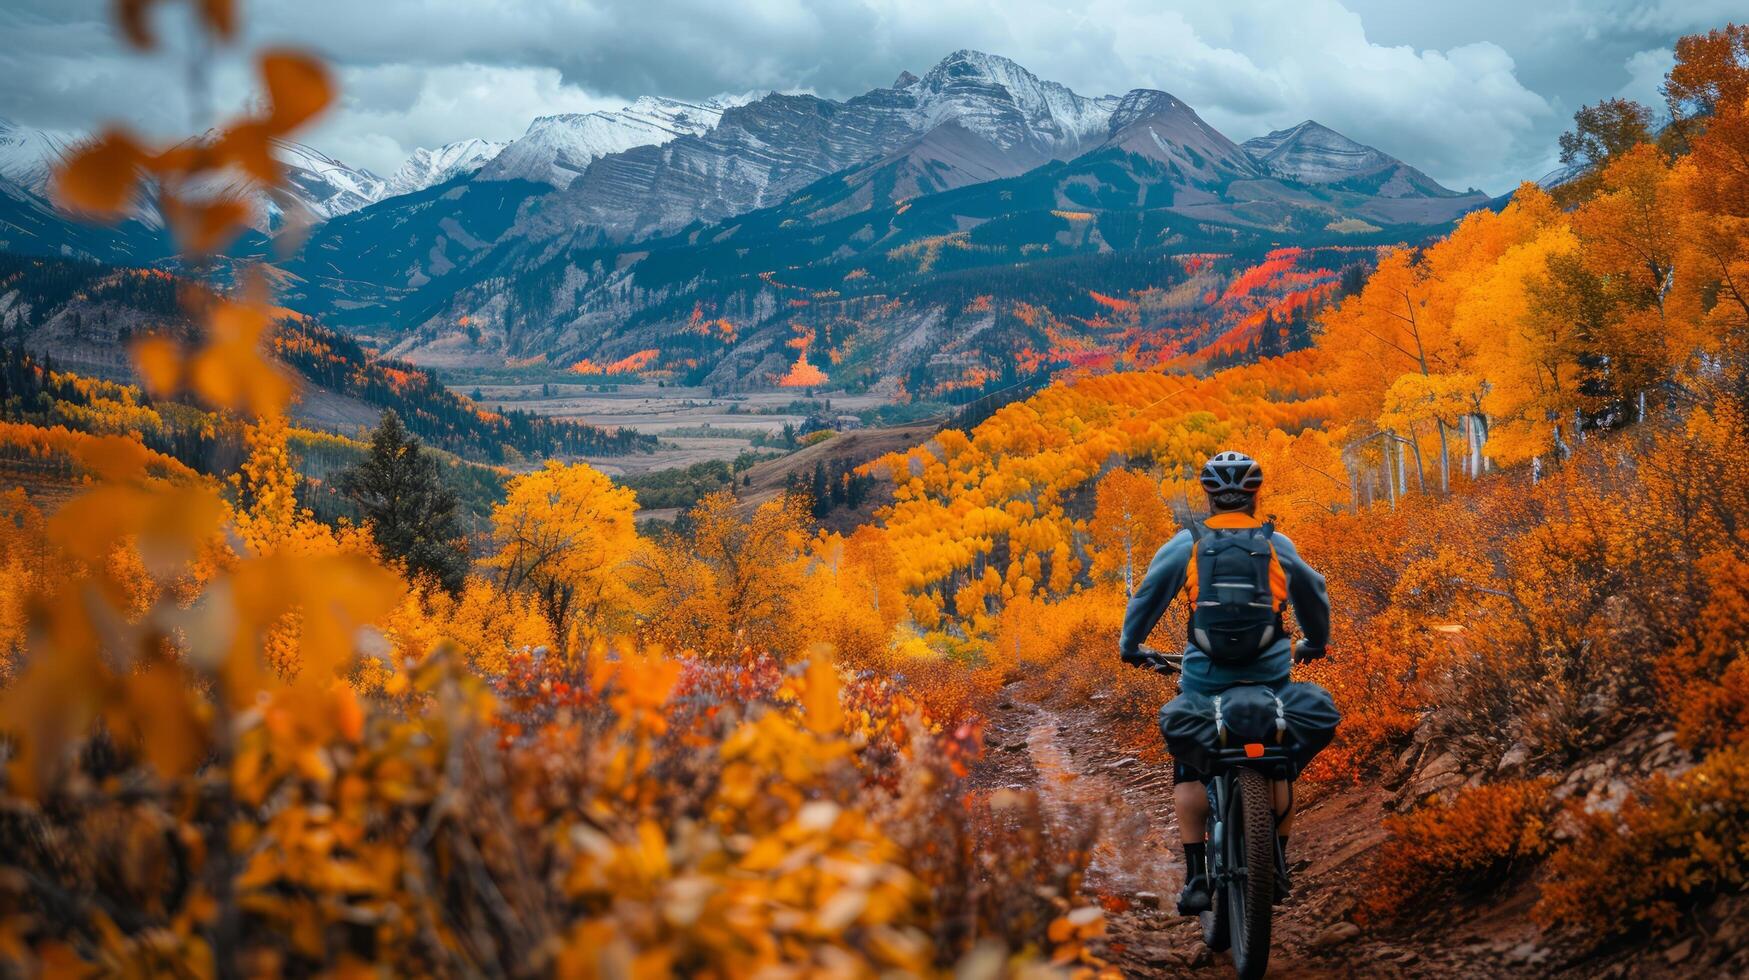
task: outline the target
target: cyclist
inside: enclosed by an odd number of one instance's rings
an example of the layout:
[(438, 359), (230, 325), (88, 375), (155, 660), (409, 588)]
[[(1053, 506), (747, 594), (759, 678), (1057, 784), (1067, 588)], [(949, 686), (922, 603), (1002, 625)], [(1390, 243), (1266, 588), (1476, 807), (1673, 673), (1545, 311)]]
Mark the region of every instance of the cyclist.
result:
[[(1237, 661), (1226, 655), (1217, 662), (1205, 649), (1212, 641), (1195, 619), (1198, 608), (1212, 615), (1222, 606), (1204, 582), (1192, 596), (1191, 635), (1183, 657), (1181, 689), (1210, 696), (1239, 684), (1262, 684), (1277, 688), (1288, 683), (1291, 664), (1324, 657), (1329, 633), (1330, 611), (1324, 578), (1303, 561), (1290, 540), (1256, 517), (1258, 494), (1264, 481), (1260, 464), (1242, 453), (1227, 451), (1212, 456), (1200, 471), (1200, 482), (1207, 494), (1210, 516), (1193, 529), (1181, 530), (1158, 550), (1126, 609), (1119, 650), (1124, 663), (1147, 667), (1158, 663), (1142, 645), (1172, 600), (1197, 573), (1196, 542), (1210, 539), (1210, 533), (1242, 529), (1257, 529), (1250, 539), (1267, 541), (1271, 552), (1268, 575), (1275, 622), (1253, 631), (1256, 652)], [(1207, 776), (1180, 763), (1174, 766), (1174, 799), (1186, 867), (1186, 883), (1178, 901), (1179, 914), (1194, 915), (1211, 909), (1212, 894), (1207, 869), (1206, 836), (1210, 807), (1205, 788)], [(1278, 896), (1287, 895), (1286, 846), (1291, 824), (1291, 791), (1286, 781), (1277, 781), (1274, 788), (1277, 829)], [(1304, 640), (1293, 647), (1280, 621), (1281, 608), (1290, 601)]]

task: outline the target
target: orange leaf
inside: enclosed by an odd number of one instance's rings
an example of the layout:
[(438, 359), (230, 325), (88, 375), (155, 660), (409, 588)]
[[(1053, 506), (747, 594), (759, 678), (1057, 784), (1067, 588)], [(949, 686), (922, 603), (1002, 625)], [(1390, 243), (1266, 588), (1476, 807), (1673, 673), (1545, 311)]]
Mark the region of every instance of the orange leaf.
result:
[(104, 216), (113, 216), (123, 210), (132, 198), (136, 186), (137, 168), (145, 161), (145, 155), (138, 143), (121, 130), (109, 130), (99, 139), (75, 151), (56, 176), (55, 186), (58, 197), (72, 207)]
[(334, 98), (334, 88), (326, 68), (317, 60), (305, 54), (284, 48), (265, 52), (260, 59), (260, 70), (267, 89), (271, 107), (267, 123), (277, 133), (283, 133), (297, 127), (323, 110)]
[(275, 131), (267, 122), (245, 122), (232, 127), (223, 134), (212, 150), (219, 163), (232, 163), (262, 184), (275, 185), (280, 179), (280, 166), (272, 154), (271, 141)]
[[(166, 214), (185, 250), (195, 253), (208, 253), (223, 247), (241, 231), (252, 212), (245, 202), (232, 198), (223, 198), (210, 202), (166, 208)], [(166, 196), (165, 204), (172, 199)]]
[[(117, 0), (117, 16), (124, 34), (130, 43), (139, 48), (148, 49), (155, 45), (155, 38), (147, 24), (147, 15), (157, 0)], [(233, 0), (200, 0), (198, 12), (202, 24), (209, 32), (220, 39), (228, 40), (235, 36), (236, 18)]]
[(841, 731), (843, 723), (843, 712), (839, 697), (839, 682), (830, 647), (824, 644), (816, 644), (811, 651), (807, 671), (807, 685), (803, 700), (806, 723), (810, 730), (820, 735), (835, 734)]
[(138, 440), (118, 435), (93, 438), (77, 447), (75, 453), (80, 462), (102, 480), (113, 483), (134, 481), (144, 476), (150, 456), (149, 450)]
[(146, 15), (155, 0), (117, 0), (117, 16), (123, 31), (129, 42), (136, 47), (144, 49), (153, 47), (156, 42), (146, 22)]
[(181, 670), (169, 662), (157, 661), (143, 669), (127, 675), (123, 681), (125, 702), (112, 720), (113, 730), (127, 732), (137, 738), (144, 758), (162, 777), (171, 778), (189, 774), (206, 754), (206, 733), (199, 704)]
[(236, 28), (236, 14), (233, 0), (201, 0), (200, 5), (201, 19), (211, 33), (222, 39), (228, 40), (235, 36)]
[(174, 393), (181, 387), (183, 368), (183, 355), (178, 345), (164, 337), (147, 337), (136, 342), (133, 346), (133, 354), (135, 365), (148, 391), (155, 395), (164, 396)]

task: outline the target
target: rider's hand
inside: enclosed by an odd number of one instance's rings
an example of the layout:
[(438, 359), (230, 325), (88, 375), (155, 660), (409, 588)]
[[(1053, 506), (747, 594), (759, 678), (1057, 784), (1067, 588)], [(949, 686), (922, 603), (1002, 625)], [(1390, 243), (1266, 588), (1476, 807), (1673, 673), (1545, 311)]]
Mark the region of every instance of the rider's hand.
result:
[(1120, 649), (1120, 658), (1124, 664), (1135, 667), (1149, 667), (1157, 658), (1155, 653), (1144, 647), (1140, 647), (1132, 651), (1127, 651)]
[(1302, 640), (1297, 643), (1294, 649), (1292, 658), (1294, 663), (1304, 663), (1321, 659), (1327, 656), (1327, 650), (1322, 647), (1314, 647)]

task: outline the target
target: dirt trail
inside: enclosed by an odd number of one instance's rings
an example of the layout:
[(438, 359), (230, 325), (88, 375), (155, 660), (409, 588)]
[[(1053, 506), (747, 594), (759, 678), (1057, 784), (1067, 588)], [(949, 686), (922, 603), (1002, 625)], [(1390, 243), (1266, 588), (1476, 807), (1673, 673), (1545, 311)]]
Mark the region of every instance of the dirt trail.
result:
[[(1232, 976), (1230, 959), (1204, 949), (1195, 921), (1176, 916), (1173, 905), (1184, 878), (1173, 818), (1170, 767), (1142, 761), (1117, 749), (1091, 709), (1055, 710), (1004, 696), (986, 731), (987, 754), (977, 778), (984, 786), (1037, 790), (1049, 810), (1060, 816), (1096, 814), (1101, 834), (1089, 872), (1089, 889), (1107, 900), (1109, 943), (1105, 956), (1130, 976)], [(1388, 792), (1374, 786), (1329, 795), (1301, 808), (1291, 845), (1295, 895), (1277, 910), (1270, 977), (1433, 978), (1543, 975), (1566, 967), (1541, 945), (1525, 915), (1529, 904), (1516, 892), (1494, 910), (1428, 908), (1428, 927), (1375, 936), (1348, 923), (1360, 889), (1365, 857), (1384, 837), (1381, 821)]]

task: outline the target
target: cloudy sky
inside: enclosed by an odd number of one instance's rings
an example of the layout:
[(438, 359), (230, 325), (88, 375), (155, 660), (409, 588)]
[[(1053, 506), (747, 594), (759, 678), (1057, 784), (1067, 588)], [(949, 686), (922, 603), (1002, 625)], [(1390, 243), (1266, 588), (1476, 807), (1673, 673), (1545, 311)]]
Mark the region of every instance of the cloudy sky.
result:
[[(623, 0), (293, 0), (243, 3), (250, 43), (288, 43), (316, 49), (338, 66), (345, 102), (307, 141), (346, 162), (390, 174), (411, 149), (471, 137), (513, 139), (535, 115), (616, 107), (643, 93), (692, 99), (762, 88), (844, 98), (890, 82), (902, 69), (921, 74), (952, 49), (973, 48), (1011, 57), (1038, 74), (1092, 96), (1143, 87), (1170, 90), (1236, 141), (1312, 118), (1420, 167), (1450, 186), (1500, 192), (1552, 168), (1555, 139), (1581, 104), (1620, 93), (1654, 103), (1674, 38), (1744, 17), (1742, 0), (1302, 0), (1089, 0)], [(222, 54), (192, 87), (186, 25), (173, 3), (157, 20), (169, 44), (150, 56), (124, 52), (107, 24), (108, 0), (3, 0), (0, 23), (0, 117), (43, 128), (78, 130), (99, 119), (119, 119), (151, 132), (174, 134), (248, 97), (246, 63)]]

